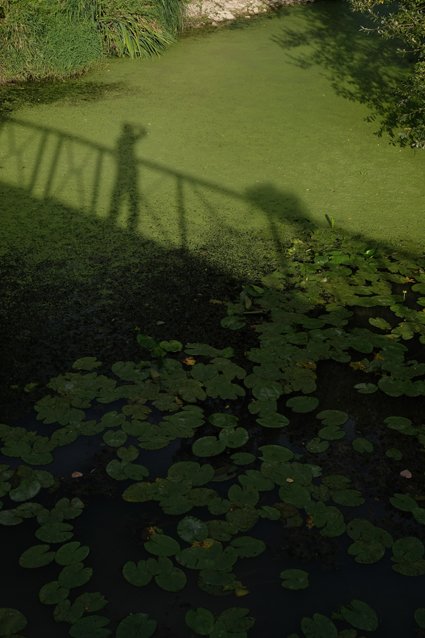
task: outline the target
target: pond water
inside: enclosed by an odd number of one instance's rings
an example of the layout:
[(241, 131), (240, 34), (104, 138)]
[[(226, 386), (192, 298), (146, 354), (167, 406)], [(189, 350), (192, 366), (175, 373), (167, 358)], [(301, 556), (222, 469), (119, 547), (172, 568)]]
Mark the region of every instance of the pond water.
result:
[[(231, 337), (215, 330), (224, 311), (223, 302), (242, 282), (284, 265), (282, 249), (307, 230), (328, 229), (330, 245), (334, 240), (326, 216), (348, 239), (359, 236), (390, 253), (396, 243), (409, 263), (397, 272), (390, 260), (375, 261), (376, 272), (392, 272), (387, 289), (380, 281), (374, 293), (402, 306), (396, 283), (410, 303), (410, 284), (424, 281), (415, 260), (424, 248), (424, 153), (390, 144), (387, 136), (375, 136), (380, 121), (366, 121), (372, 115), (382, 113), (391, 97), (391, 81), (405, 71), (391, 46), (359, 32), (360, 21), (340, 2), (323, 1), (210, 33), (195, 34), (182, 39), (161, 58), (147, 61), (110, 61), (78, 82), (1, 89), (9, 102), (22, 105), (0, 120), (1, 267), (4, 272), (0, 313), (1, 350), (5, 353), (0, 379), (5, 397), (1, 414), (6, 423), (26, 403), (25, 382), (43, 380), (81, 356), (95, 355), (107, 363), (139, 356), (134, 328), (165, 338), (210, 341), (220, 347)], [(154, 583), (140, 591), (121, 577), (123, 563), (144, 556), (145, 529), (159, 523), (166, 534), (176, 536), (176, 520), (153, 503), (123, 503), (120, 488), (103, 470), (114, 453), (97, 434), (55, 451), (55, 462), (45, 468), (62, 477), (61, 496), (81, 496), (88, 506), (76, 524), (76, 538), (91, 547), (89, 562), (95, 569), (90, 591), (102, 591), (110, 601), (106, 614), (115, 626), (125, 615), (141, 608), (161, 620), (158, 636), (181, 638), (189, 635), (183, 613), (192, 606), (207, 606), (217, 613), (230, 606), (247, 606), (258, 621), (249, 636), (279, 638), (299, 630), (300, 618), (319, 612), (330, 616), (340, 604), (360, 597), (377, 610), (382, 622), (374, 635), (387, 638), (422, 635), (412, 619), (415, 608), (423, 607), (423, 575), (405, 578), (391, 569), (390, 551), (378, 564), (357, 565), (346, 553), (349, 538), (322, 538), (317, 529), (259, 520), (252, 534), (265, 540), (269, 551), (254, 561), (241, 560), (237, 575), (251, 593), (246, 598), (205, 596), (192, 573), (183, 592), (160, 594)], [(319, 408), (347, 410), (342, 443), (331, 442), (330, 452), (306, 457), (311, 462), (323, 463), (327, 472), (347, 472), (354, 485), (365, 489), (366, 504), (347, 511), (389, 526), (397, 534), (421, 535), (408, 511), (387, 513), (389, 496), (405, 487), (399, 473), (406, 463), (384, 459), (388, 436), (394, 436), (414, 471), (415, 496), (421, 490), (420, 457), (408, 456), (417, 441), (375, 430), (384, 417), (403, 414), (413, 419), (419, 437), (424, 395), (361, 397), (352, 389), (355, 373), (363, 374), (366, 364), (358, 361), (343, 370), (334, 362), (320, 365)], [(51, 607), (38, 604), (37, 591), (49, 580), (57, 578), (57, 567), (16, 571), (19, 555), (32, 544), (36, 525), (31, 519), (18, 528), (0, 527), (2, 568), (11, 575), (1, 606), (20, 608), (30, 620), (27, 638), (68, 635), (67, 626), (52, 621)], [(246, 447), (278, 443), (299, 453), (315, 429), (308, 417), (290, 414), (293, 428), (287, 438), (261, 429), (246, 404), (240, 414), (253, 435)], [(143, 450), (140, 459), (154, 476), (165, 475), (170, 463), (192, 458), (190, 443), (176, 439), (158, 453)], [(302, 593), (281, 588), (278, 571), (302, 565), (309, 570), (312, 586)], [(376, 448), (368, 469), (368, 457), (352, 452), (352, 438), (366, 435)], [(341, 290), (353, 253), (334, 256)], [(241, 352), (253, 345), (248, 329), (233, 340)], [(423, 346), (412, 339), (408, 356), (422, 361)], [(232, 479), (213, 484), (218, 494), (226, 494)], [(68, 476), (76, 468), (85, 475), (79, 485)], [(227, 402), (220, 401), (205, 413), (228, 410)], [(367, 273), (361, 295), (372, 294)], [(219, 456), (218, 470), (226, 469), (229, 458)], [(350, 329), (368, 321), (358, 313)], [(190, 515), (204, 517), (207, 508), (199, 506)], [(398, 323), (388, 310), (389, 330)], [(53, 427), (37, 425), (45, 436)]]

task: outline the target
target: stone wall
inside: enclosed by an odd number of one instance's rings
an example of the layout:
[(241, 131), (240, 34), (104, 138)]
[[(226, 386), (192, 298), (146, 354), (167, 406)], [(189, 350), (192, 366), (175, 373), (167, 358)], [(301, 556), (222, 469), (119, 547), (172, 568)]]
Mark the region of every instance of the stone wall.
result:
[(315, 1), (313, 0), (189, 0), (186, 11), (186, 22), (187, 26), (192, 27), (211, 25), (217, 25), (224, 22), (234, 20), (243, 17), (249, 18), (249, 17), (270, 11), (284, 5), (305, 3)]

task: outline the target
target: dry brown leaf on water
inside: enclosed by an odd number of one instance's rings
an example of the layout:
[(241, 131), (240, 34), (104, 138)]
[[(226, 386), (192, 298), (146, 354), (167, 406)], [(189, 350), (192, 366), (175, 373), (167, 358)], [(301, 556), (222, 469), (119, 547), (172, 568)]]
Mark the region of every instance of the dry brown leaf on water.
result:
[(400, 476), (407, 479), (411, 479), (413, 475), (412, 474), (408, 469), (405, 469), (400, 472)]
[(79, 471), (74, 471), (73, 473), (72, 471), (71, 478), (73, 478), (74, 479), (83, 477), (83, 473)]
[(192, 366), (196, 364), (196, 360), (195, 358), (191, 356), (186, 356), (182, 361), (185, 365), (190, 366)]

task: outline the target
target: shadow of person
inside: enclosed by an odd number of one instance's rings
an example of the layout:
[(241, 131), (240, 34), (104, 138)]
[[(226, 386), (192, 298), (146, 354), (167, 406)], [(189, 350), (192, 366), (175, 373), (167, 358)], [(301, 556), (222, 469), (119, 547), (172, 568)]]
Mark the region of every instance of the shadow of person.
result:
[(115, 154), (117, 167), (116, 179), (112, 194), (109, 214), (110, 220), (115, 221), (118, 217), (121, 209), (127, 202), (128, 208), (128, 218), (126, 226), (129, 230), (133, 231), (137, 228), (140, 200), (138, 188), (138, 172), (137, 165), (138, 161), (136, 157), (135, 148), (137, 141), (147, 135), (147, 130), (143, 127), (125, 123), (116, 144)]
[(276, 256), (281, 262), (283, 253), (284, 242), (305, 232), (312, 229), (312, 224), (309, 215), (304, 206), (298, 197), (292, 193), (281, 191), (272, 184), (268, 183), (262, 183), (246, 189), (245, 194), (246, 199), (254, 206), (264, 212), (271, 237), (275, 247)]

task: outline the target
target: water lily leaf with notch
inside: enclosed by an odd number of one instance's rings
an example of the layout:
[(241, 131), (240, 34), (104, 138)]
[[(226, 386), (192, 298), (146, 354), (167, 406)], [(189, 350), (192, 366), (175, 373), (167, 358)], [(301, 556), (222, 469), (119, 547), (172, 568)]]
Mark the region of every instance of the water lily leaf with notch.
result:
[(235, 591), (235, 588), (240, 584), (233, 572), (216, 571), (211, 569), (208, 570), (199, 570), (198, 584), (199, 588), (208, 593), (214, 595), (219, 595)]
[(375, 631), (378, 627), (379, 623), (377, 613), (366, 603), (357, 599), (353, 599), (349, 604), (340, 608), (339, 613), (343, 619), (357, 629), (364, 631)]
[(282, 580), (282, 586), (287, 589), (294, 590), (301, 590), (306, 589), (309, 585), (309, 574), (305, 570), (297, 569), (288, 569), (281, 572), (280, 576)]
[(371, 325), (380, 329), (380, 330), (389, 331), (391, 330), (391, 326), (385, 319), (378, 317), (372, 317), (368, 319), (368, 320), (370, 324)]
[(276, 462), (277, 463), (290, 461), (295, 458), (295, 454), (288, 448), (280, 445), (272, 445), (265, 445), (258, 447), (261, 454), (260, 458), (265, 462), (272, 463)]
[(141, 560), (137, 563), (130, 561), (124, 564), (122, 572), (125, 579), (131, 584), (137, 587), (142, 587), (147, 585), (158, 572), (158, 561), (152, 558), (145, 560)]
[(236, 416), (226, 413), (213, 413), (208, 420), (213, 426), (220, 428), (235, 428), (238, 424), (238, 420)]
[(64, 567), (59, 574), (58, 579), (59, 585), (67, 589), (70, 589), (84, 585), (91, 579), (93, 572), (93, 568), (85, 567), (83, 563), (78, 562), (76, 563), (69, 564)]
[(249, 465), (255, 462), (256, 458), (253, 454), (245, 452), (239, 452), (232, 454), (230, 458), (235, 465), (242, 466)]
[(285, 416), (276, 412), (272, 412), (262, 417), (257, 419), (257, 423), (259, 423), (262, 427), (269, 428), (280, 428), (288, 426), (290, 422), (288, 418)]
[(328, 450), (329, 446), (330, 446), (329, 441), (320, 439), (319, 437), (315, 437), (307, 443), (306, 448), (310, 453), (317, 454), (323, 453)]
[(157, 627), (157, 622), (144, 613), (135, 613), (128, 616), (119, 623), (116, 633), (116, 638), (151, 638), (155, 632)]
[(49, 543), (61, 543), (70, 539), (73, 535), (73, 529), (72, 525), (66, 523), (60, 522), (50, 522), (43, 525), (36, 530), (35, 534), (36, 538), (44, 542)]
[(211, 358), (216, 357), (226, 358), (230, 358), (234, 355), (234, 351), (232, 347), (227, 347), (223, 349), (218, 349), (214, 347), (207, 344), (199, 343), (187, 343), (184, 349), (185, 353), (189, 355), (199, 355)]
[(246, 638), (246, 633), (255, 623), (255, 619), (249, 616), (249, 608), (232, 607), (222, 612), (218, 617), (214, 628), (211, 634), (211, 638), (232, 638), (232, 636), (240, 636), (240, 638)]
[(168, 471), (168, 478), (174, 481), (180, 482), (189, 481), (194, 486), (201, 486), (206, 484), (211, 481), (214, 476), (214, 469), (209, 463), (202, 464), (192, 461), (182, 461), (173, 464)]
[(81, 410), (70, 406), (69, 400), (62, 397), (54, 397), (49, 395), (36, 403), (35, 408), (37, 412), (37, 419), (42, 421), (47, 424), (58, 423), (64, 426), (80, 423), (84, 418), (84, 412)]
[(4, 510), (0, 512), (0, 525), (7, 526), (13, 526), (18, 525), (23, 522), (24, 518), (17, 513), (16, 510)]
[(348, 489), (344, 490), (337, 490), (333, 491), (331, 495), (334, 502), (340, 505), (354, 507), (362, 505), (365, 501), (362, 495), (358, 490), (352, 489)]
[(49, 551), (51, 546), (47, 545), (36, 545), (31, 547), (22, 553), (19, 559), (19, 566), (26, 568), (37, 568), (42, 567), (51, 563), (54, 559), (56, 553)]
[(306, 507), (310, 504), (311, 500), (311, 495), (310, 491), (307, 487), (300, 485), (296, 483), (286, 483), (279, 488), (279, 496), (283, 502), (293, 505), (298, 508), (302, 508)]
[(235, 504), (239, 506), (248, 506), (255, 507), (259, 500), (259, 494), (257, 490), (251, 487), (246, 488), (236, 484), (233, 484), (228, 491), (228, 498), (230, 502)]
[(327, 617), (319, 613), (315, 613), (312, 618), (308, 617), (304, 617), (301, 622), (301, 627), (304, 634), (305, 638), (337, 638), (338, 633), (335, 624)]
[(371, 394), (375, 393), (378, 389), (378, 385), (371, 383), (367, 383), (363, 382), (365, 383), (359, 383), (354, 385), (354, 387), (359, 393), (364, 394)]
[(202, 636), (206, 636), (210, 635), (213, 629), (215, 624), (215, 620), (214, 616), (208, 609), (204, 608), (195, 608), (187, 612), (185, 616), (185, 621), (188, 627), (197, 634)]
[(209, 457), (216, 456), (222, 453), (226, 448), (225, 443), (214, 436), (205, 436), (198, 439), (193, 443), (192, 447), (192, 451), (195, 456), (202, 457)]
[(180, 546), (178, 542), (173, 538), (167, 535), (159, 533), (154, 533), (148, 541), (144, 543), (144, 547), (148, 552), (157, 556), (172, 556), (180, 552)]
[(392, 559), (394, 560), (393, 569), (397, 572), (407, 576), (415, 576), (425, 574), (425, 560), (423, 560), (424, 551), (425, 551), (422, 541), (415, 537), (404, 537), (394, 542), (392, 547), (393, 555)]
[(239, 558), (251, 558), (256, 557), (263, 553), (266, 549), (266, 545), (262, 540), (249, 536), (242, 536), (233, 539), (229, 545), (237, 551)]
[(360, 453), (363, 454), (369, 454), (373, 452), (374, 448), (374, 446), (372, 442), (365, 438), (360, 437), (356, 438), (352, 441), (352, 446), (355, 451)]
[(416, 434), (416, 428), (412, 424), (412, 422), (409, 418), (400, 416), (390, 416), (385, 419), (384, 422), (389, 428), (397, 431), (401, 433), (406, 435), (413, 436)]
[(306, 396), (298, 396), (290, 399), (286, 402), (286, 406), (291, 408), (294, 412), (299, 413), (307, 413), (311, 412), (317, 408), (319, 401), (316, 397)]
[(417, 624), (420, 628), (425, 629), (425, 608), (419, 608), (415, 610), (414, 617)]
[(236, 528), (227, 521), (221, 520), (211, 520), (207, 522), (208, 528), (208, 534), (210, 538), (219, 541), (228, 541), (238, 532), (237, 528)]
[(385, 555), (385, 546), (378, 541), (361, 539), (356, 541), (349, 546), (348, 551), (349, 554), (354, 557), (356, 562), (362, 564), (372, 564), (377, 562)]
[(90, 551), (89, 546), (82, 546), (78, 541), (73, 541), (64, 545), (57, 550), (54, 558), (57, 564), (62, 566), (66, 566), (70, 565), (74, 563), (81, 563), (88, 555)]
[(177, 567), (173, 565), (172, 561), (165, 557), (160, 557), (158, 561), (158, 572), (155, 576), (155, 581), (157, 585), (166, 591), (173, 592), (181, 591), (186, 586), (187, 578), (184, 572)]
[(398, 461), (402, 459), (403, 455), (401, 451), (397, 448), (388, 448), (385, 453), (386, 456), (391, 459)]
[(392, 505), (396, 508), (402, 511), (409, 512), (413, 512), (418, 506), (418, 505), (415, 499), (409, 495), (405, 494), (397, 493), (389, 499)]
[(307, 514), (311, 515), (314, 525), (320, 529), (320, 535), (331, 538), (340, 536), (345, 532), (346, 528), (344, 518), (340, 510), (333, 506), (328, 506), (321, 502), (316, 503), (312, 502), (305, 509)]
[(105, 432), (103, 436), (103, 441), (108, 445), (112, 447), (116, 447), (117, 448), (123, 446), (127, 440), (127, 434), (121, 430), (110, 430)]
[(67, 599), (69, 594), (69, 590), (67, 588), (61, 587), (58, 581), (53, 581), (46, 584), (40, 589), (39, 594), (39, 598), (41, 603), (46, 604), (53, 604), (55, 605)]
[(194, 541), (201, 541), (208, 537), (208, 525), (199, 519), (195, 517), (191, 516), (187, 516), (179, 521), (177, 528), (177, 532), (180, 537), (187, 542), (191, 543)]
[(328, 441), (339, 440), (345, 437), (345, 433), (339, 426), (335, 425), (327, 425), (319, 430), (318, 435), (319, 439), (323, 439)]
[(12, 608), (0, 608), (0, 636), (12, 636), (16, 634), (22, 630), (27, 626), (27, 620), (25, 616), (19, 610)]
[(268, 491), (274, 489), (274, 482), (270, 479), (264, 476), (260, 471), (256, 470), (247, 470), (245, 473), (239, 476), (239, 481), (241, 485), (245, 488), (250, 488), (254, 489), (258, 491)]
[(10, 490), (9, 496), (13, 501), (17, 502), (21, 502), (29, 500), (39, 493), (41, 486), (40, 482), (36, 478), (32, 477), (30, 478), (21, 480), (20, 484), (15, 488)]
[(56, 622), (66, 622), (70, 624), (73, 624), (79, 620), (84, 614), (98, 611), (106, 606), (107, 602), (105, 598), (98, 592), (96, 593), (84, 593), (77, 597), (73, 603), (67, 599), (57, 604), (54, 610), (54, 618)]
[(324, 410), (320, 412), (315, 417), (321, 420), (324, 426), (340, 426), (346, 423), (348, 419), (348, 413), (338, 410)]
[(249, 530), (257, 523), (259, 516), (259, 512), (256, 508), (248, 506), (243, 507), (238, 507), (234, 509), (230, 509), (225, 516), (226, 520), (240, 532), (245, 532)]
[(243, 446), (249, 440), (249, 436), (248, 432), (245, 428), (241, 427), (234, 428), (236, 429), (228, 428), (222, 429), (219, 434), (219, 440), (224, 444), (226, 448), (238, 448)]
[(73, 638), (105, 638), (111, 634), (111, 632), (106, 626), (110, 622), (108, 618), (97, 615), (91, 615), (80, 619), (74, 624), (72, 626), (69, 631), (69, 635)]
[(83, 502), (80, 498), (76, 497), (70, 499), (65, 497), (59, 500), (55, 505), (52, 511), (52, 515), (59, 521), (62, 521), (64, 519), (74, 519), (80, 516), (85, 506)]
[(214, 398), (220, 398), (226, 400), (233, 400), (245, 395), (245, 390), (238, 384), (234, 383), (226, 378), (222, 373), (205, 382), (205, 389), (208, 396)]
[(255, 398), (261, 401), (265, 401), (276, 400), (282, 395), (282, 385), (276, 381), (260, 378), (262, 377), (257, 377), (257, 380), (255, 384), (252, 388), (252, 391)]
[(84, 357), (78, 359), (72, 364), (72, 368), (78, 370), (91, 371), (99, 367), (103, 364), (95, 358), (97, 357)]

